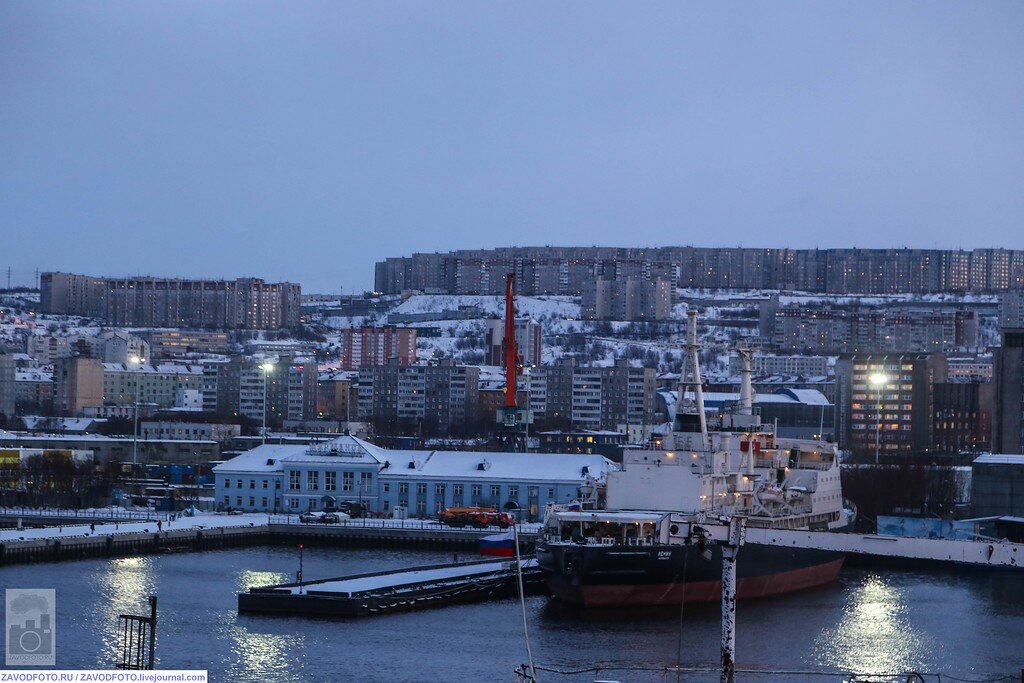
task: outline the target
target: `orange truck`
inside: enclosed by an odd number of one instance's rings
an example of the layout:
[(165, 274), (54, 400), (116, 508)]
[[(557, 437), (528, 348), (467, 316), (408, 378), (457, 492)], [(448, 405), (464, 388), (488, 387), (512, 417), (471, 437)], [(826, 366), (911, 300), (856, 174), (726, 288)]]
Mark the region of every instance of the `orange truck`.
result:
[(508, 513), (500, 512), (493, 508), (471, 507), (452, 507), (442, 511), (437, 515), (440, 522), (451, 527), (460, 528), (468, 526), (476, 528), (486, 528), (490, 526), (497, 526), (503, 529), (510, 527), (514, 522), (514, 518)]

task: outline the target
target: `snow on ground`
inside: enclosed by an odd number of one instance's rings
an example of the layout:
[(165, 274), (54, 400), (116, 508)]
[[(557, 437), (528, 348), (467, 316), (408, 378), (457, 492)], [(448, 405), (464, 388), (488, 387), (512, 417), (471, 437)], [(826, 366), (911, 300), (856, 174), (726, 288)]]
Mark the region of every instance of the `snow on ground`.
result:
[[(126, 522), (113, 521), (96, 524), (95, 533), (90, 530), (89, 523), (32, 529), (8, 529), (0, 530), (0, 541), (32, 540), (89, 536), (101, 536), (128, 533), (156, 533), (158, 529), (157, 521), (139, 522)], [(162, 527), (164, 531), (174, 530), (267, 525), (267, 515), (254, 513), (235, 515), (208, 513), (198, 513), (193, 517), (179, 517), (173, 521), (163, 520)], [(161, 518), (165, 517), (165, 513), (157, 513)]]
[(331, 329), (340, 329), (357, 328), (369, 324), (367, 321), (371, 319), (371, 316), (330, 316), (322, 319), (322, 324)]
[[(485, 316), (500, 317), (504, 315), (504, 298), (499, 296), (465, 295), (434, 295), (418, 294), (410, 297), (393, 309), (390, 313), (419, 313), (453, 311), (468, 307), (480, 308)], [(516, 309), (519, 316), (530, 316), (536, 319), (543, 317), (579, 318), (581, 314), (580, 306), (572, 297), (562, 296), (541, 296), (533, 297), (521, 296), (516, 298)]]
[[(130, 533), (158, 533), (157, 521), (133, 521), (127, 522), (111, 521), (96, 524), (95, 532), (91, 531), (88, 523), (41, 528), (7, 529), (0, 530), (0, 542), (112, 535)], [(232, 527), (267, 526), (268, 518), (275, 524), (302, 524), (297, 515), (276, 515), (270, 516), (266, 513), (248, 513), (237, 515), (230, 515), (223, 513), (199, 513), (192, 517), (178, 516), (174, 521), (168, 521), (165, 513), (156, 513), (162, 520), (162, 531), (190, 529), (206, 529)], [(374, 528), (396, 528), (462, 531), (431, 520), (403, 519), (378, 519), (368, 518), (347, 520), (333, 526), (354, 526)], [(540, 525), (535, 523), (523, 523), (521, 527), (521, 533), (535, 533)], [(64, 511), (73, 515), (75, 511)]]
[[(425, 569), (372, 576), (331, 581), (307, 583), (302, 588), (292, 587), (289, 592), (295, 594), (312, 589), (318, 592), (347, 593), (360, 592), (390, 588), (399, 588), (413, 584), (419, 585), (430, 582), (443, 582), (470, 576), (488, 575), (514, 567), (514, 559), (506, 558), (478, 564), (468, 564), (430, 569)], [(521, 560), (524, 569), (537, 563), (535, 558)]]

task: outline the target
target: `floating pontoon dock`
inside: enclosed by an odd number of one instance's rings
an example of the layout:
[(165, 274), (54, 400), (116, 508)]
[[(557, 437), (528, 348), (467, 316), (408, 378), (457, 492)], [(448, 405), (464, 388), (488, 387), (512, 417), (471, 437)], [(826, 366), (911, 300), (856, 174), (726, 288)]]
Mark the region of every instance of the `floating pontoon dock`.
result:
[[(350, 617), (419, 609), (448, 604), (473, 602), (517, 595), (515, 559), (497, 561), (489, 560), (417, 567), (304, 582), (252, 588), (238, 596), (238, 612), (306, 614)], [(524, 585), (526, 592), (543, 592), (543, 581), (535, 558), (521, 559)]]

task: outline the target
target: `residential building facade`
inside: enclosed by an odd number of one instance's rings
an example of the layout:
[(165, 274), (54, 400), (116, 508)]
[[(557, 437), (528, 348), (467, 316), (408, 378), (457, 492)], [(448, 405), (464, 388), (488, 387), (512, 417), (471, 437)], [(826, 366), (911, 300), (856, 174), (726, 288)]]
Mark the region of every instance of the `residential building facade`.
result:
[(837, 360), (835, 368), (837, 388), (837, 434), (840, 446), (861, 455), (877, 454), (881, 456), (905, 453), (922, 453), (934, 447), (934, 384), (946, 381), (946, 359), (940, 354), (843, 354)]
[(344, 370), (356, 370), (365, 366), (383, 365), (395, 358), (399, 365), (410, 365), (416, 361), (417, 332), (415, 328), (389, 326), (352, 328), (341, 330), (339, 342), (340, 367)]
[(993, 372), (995, 387), (995, 404), (993, 422), (993, 451), (998, 453), (1013, 454), (1024, 453), (1024, 328), (1007, 328), (1002, 330), (1002, 346), (994, 351), (994, 363)]
[(235, 280), (195, 280), (171, 278), (137, 277), (119, 278), (97, 277), (57, 272), (41, 273), (41, 307), (44, 312), (95, 317), (117, 326), (143, 325), (156, 327), (218, 329), (274, 329), (297, 326), (300, 319), (301, 289), (296, 283), (269, 283), (257, 278), (242, 278)]
[(785, 289), (838, 294), (894, 294), (948, 292), (1001, 292), (1024, 287), (1024, 250), (980, 248), (969, 251), (930, 249), (813, 249), (673, 247), (652, 248), (570, 247), (545, 246), (453, 251), (448, 253), (419, 253), (406, 257), (391, 257), (376, 264), (375, 291), (396, 295), (408, 290), (453, 294), (501, 295), (506, 273), (516, 273), (517, 294), (526, 295), (557, 294), (581, 297), (588, 283), (598, 279), (613, 280), (670, 278), (674, 286), (694, 288), (750, 288)]

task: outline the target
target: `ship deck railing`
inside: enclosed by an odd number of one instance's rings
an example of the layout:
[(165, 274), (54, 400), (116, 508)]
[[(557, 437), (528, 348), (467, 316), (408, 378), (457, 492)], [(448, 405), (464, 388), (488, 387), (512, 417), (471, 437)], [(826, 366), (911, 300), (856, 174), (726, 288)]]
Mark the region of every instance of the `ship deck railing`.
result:
[(631, 546), (635, 547), (644, 546), (654, 546), (657, 542), (657, 537), (639, 538), (629, 538), (625, 539), (617, 537), (602, 537), (604, 538), (592, 537), (577, 538), (550, 537), (547, 542), (554, 544), (558, 544), (582, 546)]

